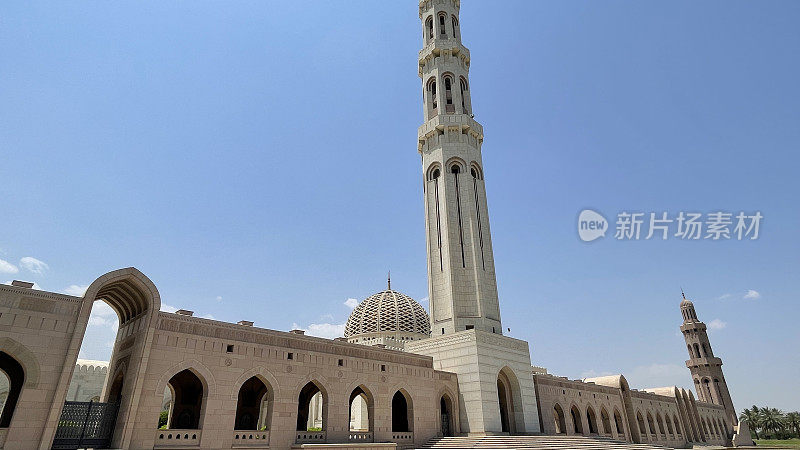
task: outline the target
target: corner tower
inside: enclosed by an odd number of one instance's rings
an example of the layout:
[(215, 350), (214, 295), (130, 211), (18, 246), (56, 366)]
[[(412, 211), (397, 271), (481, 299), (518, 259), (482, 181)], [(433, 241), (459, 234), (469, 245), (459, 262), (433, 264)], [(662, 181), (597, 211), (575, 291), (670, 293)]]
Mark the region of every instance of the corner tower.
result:
[(419, 14), (423, 28), (423, 47), (419, 54), (419, 75), (422, 81), (424, 122), (418, 131), (418, 150), (421, 155), (424, 180), (427, 255), (432, 335), (448, 334), (469, 329), (476, 329), (497, 334), (502, 332), (481, 155), (483, 127), (475, 120), (471, 104), (469, 78), (470, 52), (461, 42), (458, 0), (424, 0), (419, 3)]
[(683, 298), (680, 307), (684, 322), (680, 328), (685, 340), (690, 359), (686, 361), (686, 365), (690, 370), (698, 397), (701, 401), (724, 406), (730, 424), (735, 424), (739, 422), (732, 401), (722, 370), (722, 360), (714, 355), (707, 333), (706, 323), (699, 321), (693, 303), (682, 294)]

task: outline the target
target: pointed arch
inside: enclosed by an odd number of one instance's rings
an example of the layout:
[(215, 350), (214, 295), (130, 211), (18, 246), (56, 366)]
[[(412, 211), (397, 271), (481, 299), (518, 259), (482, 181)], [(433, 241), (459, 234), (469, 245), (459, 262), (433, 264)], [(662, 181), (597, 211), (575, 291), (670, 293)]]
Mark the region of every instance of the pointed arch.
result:
[(391, 406), (392, 416), (391, 414), (392, 428), (392, 432), (409, 432), (413, 431), (413, 424), (414, 420), (413, 409), (413, 402), (411, 397), (407, 390), (402, 388), (396, 391), (395, 391), (391, 399)]
[(570, 410), (571, 418), (573, 426), (573, 430), (574, 434), (578, 435), (582, 435), (584, 431), (583, 432), (583, 427), (581, 415), (580, 411), (577, 406), (573, 404)]
[(521, 433), (525, 431), (524, 419), (522, 416), (522, 402), (520, 386), (517, 376), (509, 366), (505, 366), (498, 371), (496, 378), (502, 430), (511, 433)]
[(450, 390), (446, 387), (441, 389), (438, 396), (439, 400), (439, 414), (440, 434), (447, 437), (456, 435), (458, 429), (457, 422), (456, 398)]
[(648, 411), (646, 415), (647, 423), (648, 427), (648, 431), (650, 435), (655, 436), (657, 435), (656, 429), (654, 421), (652, 414)]
[[(349, 431), (375, 431), (374, 424), (374, 414), (375, 410), (373, 394), (365, 384), (360, 384), (352, 389), (351, 388), (348, 402), (349, 420), (350, 426)], [(364, 416), (366, 413), (366, 419)]]
[(556, 434), (566, 434), (566, 426), (564, 413), (562, 407), (557, 403), (555, 403), (553, 412), (555, 431)]
[(637, 423), (639, 431), (640, 436), (646, 439), (648, 435), (643, 416), (641, 412), (642, 411), (637, 411), (636, 416)]
[(612, 429), (608, 412), (605, 406), (602, 406), (600, 412), (602, 427), (602, 434), (607, 435), (612, 435)]
[(9, 337), (0, 337), (0, 350), (8, 355), (21, 365), (24, 371), (24, 381), (23, 386), (27, 388), (36, 388), (38, 384), (40, 375), (40, 369), (38, 361), (34, 353), (22, 344), (15, 340)]
[(590, 404), (586, 410), (587, 421), (589, 434), (598, 434), (597, 419), (594, 410)]
[[(300, 388), (297, 395), (298, 400), (297, 413), (297, 431), (308, 431), (310, 420), (314, 420), (312, 413), (313, 408), (321, 406), (321, 427), (322, 431), (327, 430), (328, 414), (329, 392), (325, 387), (325, 385), (316, 378), (313, 378)], [(316, 406), (312, 404), (312, 400), (319, 394), (321, 397), (321, 405)]]
[(625, 436), (624, 425), (622, 419), (622, 417), (618, 409), (615, 406), (613, 413), (614, 420), (614, 424), (616, 431), (619, 436)]
[(274, 392), (268, 385), (263, 377), (258, 375), (254, 375), (239, 385), (236, 410), (234, 425), (234, 430), (260, 430), (263, 428), (269, 429), (271, 425), (271, 408), (274, 402)]

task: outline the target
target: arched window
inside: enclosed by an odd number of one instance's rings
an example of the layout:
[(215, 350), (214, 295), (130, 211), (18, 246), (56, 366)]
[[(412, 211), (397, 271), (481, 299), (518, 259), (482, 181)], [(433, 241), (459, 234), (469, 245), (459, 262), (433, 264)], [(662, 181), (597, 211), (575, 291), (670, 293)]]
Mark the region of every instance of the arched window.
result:
[(412, 431), (411, 427), (413, 423), (412, 409), (410, 405), (410, 398), (403, 390), (399, 390), (393, 395), (391, 404), (392, 410), (392, 432), (407, 432)]
[(236, 412), (234, 430), (264, 430), (269, 429), (270, 423), (269, 417), (271, 406), (271, 392), (263, 381), (258, 376), (253, 376), (243, 383), (239, 390)]
[(444, 14), (440, 14), (439, 17), (439, 21), (440, 33), (441, 37), (445, 38), (447, 37), (446, 26), (446, 15)]
[(443, 79), (445, 91), (446, 113), (451, 114), (455, 112), (455, 107), (453, 101), (453, 80), (452, 76), (448, 74), (449, 75), (444, 75)]
[(650, 434), (655, 436), (656, 435), (656, 431), (654, 422), (653, 417), (649, 411), (647, 414), (647, 419), (649, 432)]
[(707, 346), (704, 342), (702, 345), (702, 348), (703, 356), (707, 357), (710, 356), (708, 352)]
[(582, 421), (580, 412), (576, 406), (573, 406), (570, 411), (571, 413), (571, 417), (573, 424), (573, 430), (575, 434), (583, 434)]
[(437, 115), (438, 111), (437, 86), (435, 78), (430, 78), (427, 84), (427, 88), (426, 88), (428, 100), (427, 101), (429, 108), (430, 114), (429, 118)]
[(709, 435), (709, 431), (707, 427), (706, 421), (701, 419), (701, 422), (703, 430), (704, 435), (708, 436)]
[(701, 356), (699, 346), (696, 342), (693, 346), (694, 346), (695, 356), (697, 358), (701, 358)]
[(22, 365), (10, 355), (4, 352), (0, 351), (0, 380), (4, 382), (6, 390), (5, 397), (3, 400), (0, 417), (0, 428), (5, 428), (9, 427), (13, 415), (24, 383), (25, 375)]
[(554, 411), (553, 411), (555, 430), (556, 434), (566, 434), (566, 430), (565, 419), (563, 411), (560, 405), (557, 402), (554, 406)]
[(374, 408), (372, 394), (363, 386), (358, 386), (351, 392), (349, 402), (350, 419), (349, 431), (360, 432), (373, 431), (373, 414)]
[(172, 429), (200, 429), (200, 420), (203, 408), (204, 387), (202, 382), (194, 372), (188, 369), (184, 369), (173, 376), (168, 383), (172, 394), (171, 410), (168, 417), (167, 428)]
[(669, 435), (674, 436), (673, 425), (672, 427), (672, 422), (669, 415), (667, 414), (665, 414), (665, 423), (666, 421), (667, 433), (668, 431)]
[(452, 28), (453, 32), (453, 36), (454, 38), (458, 38), (460, 36), (460, 32), (458, 20), (454, 14), (451, 19)]
[(622, 420), (621, 415), (617, 409), (615, 407), (614, 412), (614, 421), (616, 430), (618, 434), (618, 435), (623, 436), (625, 435), (624, 431), (624, 427), (622, 423)]
[(687, 348), (690, 358), (694, 358), (692, 348), (690, 344), (687, 344)]
[(427, 40), (426, 42), (430, 42), (434, 37), (434, 28), (433, 17), (429, 17), (426, 21), (426, 28), (427, 32), (426, 36)]
[(297, 431), (322, 431), (326, 430), (327, 409), (327, 394), (321, 389), (321, 385), (314, 381), (309, 381), (301, 390), (298, 396), (298, 414), (296, 427)]
[(660, 413), (657, 413), (656, 417), (656, 421), (658, 425), (659, 431), (663, 438), (666, 434), (663, 419)]
[(679, 437), (682, 433), (681, 432), (681, 428), (677, 415), (673, 415), (673, 421), (675, 428), (676, 433)]
[(598, 434), (598, 431), (596, 417), (593, 409), (589, 405), (586, 412), (589, 431), (589, 434)]
[(602, 409), (601, 407), (601, 421), (603, 429), (602, 432), (607, 435), (611, 435), (612, 431), (610, 421), (610, 419), (607, 411), (604, 406)]
[(482, 172), (480, 168), (477, 164), (473, 162), (470, 167), (470, 173), (472, 177), (477, 179), (482, 180), (483, 178)]
[(468, 85), (464, 77), (460, 77), (459, 79), (461, 99), (461, 106), (463, 114), (470, 114), (471, 110), (470, 104), (471, 104), (469, 97)]

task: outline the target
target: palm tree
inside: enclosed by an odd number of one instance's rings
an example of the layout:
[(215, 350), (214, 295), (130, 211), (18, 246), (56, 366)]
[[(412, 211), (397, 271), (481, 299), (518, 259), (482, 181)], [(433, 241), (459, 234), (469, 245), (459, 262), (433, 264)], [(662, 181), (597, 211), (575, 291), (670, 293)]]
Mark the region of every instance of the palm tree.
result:
[(795, 411), (790, 413), (786, 414), (785, 418), (786, 424), (789, 428), (793, 430), (796, 437), (800, 437), (800, 412)]
[(753, 410), (745, 408), (739, 416), (739, 420), (747, 422), (752, 432), (755, 436), (755, 439), (759, 439), (758, 433), (759, 421), (759, 415), (756, 406), (753, 406)]
[(783, 412), (775, 408), (763, 408), (760, 410), (761, 414), (761, 424), (764, 432), (774, 436), (779, 431), (784, 430), (784, 416)]

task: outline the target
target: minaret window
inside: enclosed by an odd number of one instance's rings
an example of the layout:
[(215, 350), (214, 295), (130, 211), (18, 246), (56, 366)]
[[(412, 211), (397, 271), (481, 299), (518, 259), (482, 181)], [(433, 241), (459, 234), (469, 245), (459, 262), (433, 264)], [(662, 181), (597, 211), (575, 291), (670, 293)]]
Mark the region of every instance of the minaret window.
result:
[(438, 112), (437, 111), (438, 104), (437, 97), (437, 87), (435, 78), (432, 78), (428, 81), (427, 88), (428, 95), (427, 93), (428, 100), (427, 100), (429, 112), (429, 118), (436, 116)]
[(453, 99), (452, 86), (453, 82), (452, 78), (448, 75), (443, 77), (445, 89), (446, 111), (446, 113), (451, 114), (455, 112), (455, 108), (453, 103)]
[(427, 38), (427, 42), (428, 42), (434, 38), (434, 28), (433, 19), (434, 18), (430, 17), (426, 20)]
[(446, 16), (443, 14), (439, 16), (440, 33), (442, 37), (447, 37), (445, 21), (446, 23)]
[(465, 255), (463, 233), (463, 227), (461, 206), (460, 197), (459, 174), (461, 171), (460, 165), (454, 163), (451, 167), (451, 173), (453, 174), (454, 178), (456, 197), (456, 201), (458, 218), (459, 240), (461, 252), (462, 267), (465, 267)]
[(468, 86), (466, 81), (464, 77), (460, 77), (460, 84), (461, 102), (462, 114), (470, 114), (469, 102), (467, 96), (469, 95), (468, 90)]
[(482, 267), (485, 271), (485, 261), (483, 245), (481, 214), (480, 203), (479, 188), (477, 180), (482, 178), (480, 171), (480, 169), (473, 164), (470, 170), (470, 172), (473, 178), (473, 188), (477, 223), (478, 229), (479, 246), (481, 254)]
[(439, 188), (438, 184), (440, 175), (440, 171), (438, 167), (435, 167), (429, 171), (429, 180), (434, 181), (434, 196), (435, 206), (436, 222), (437, 244), (440, 262), (440, 271), (443, 271), (442, 243), (441, 234), (441, 224), (439, 200)]
[(458, 25), (458, 19), (454, 16), (452, 16), (452, 23), (453, 37), (457, 39), (460, 35)]

